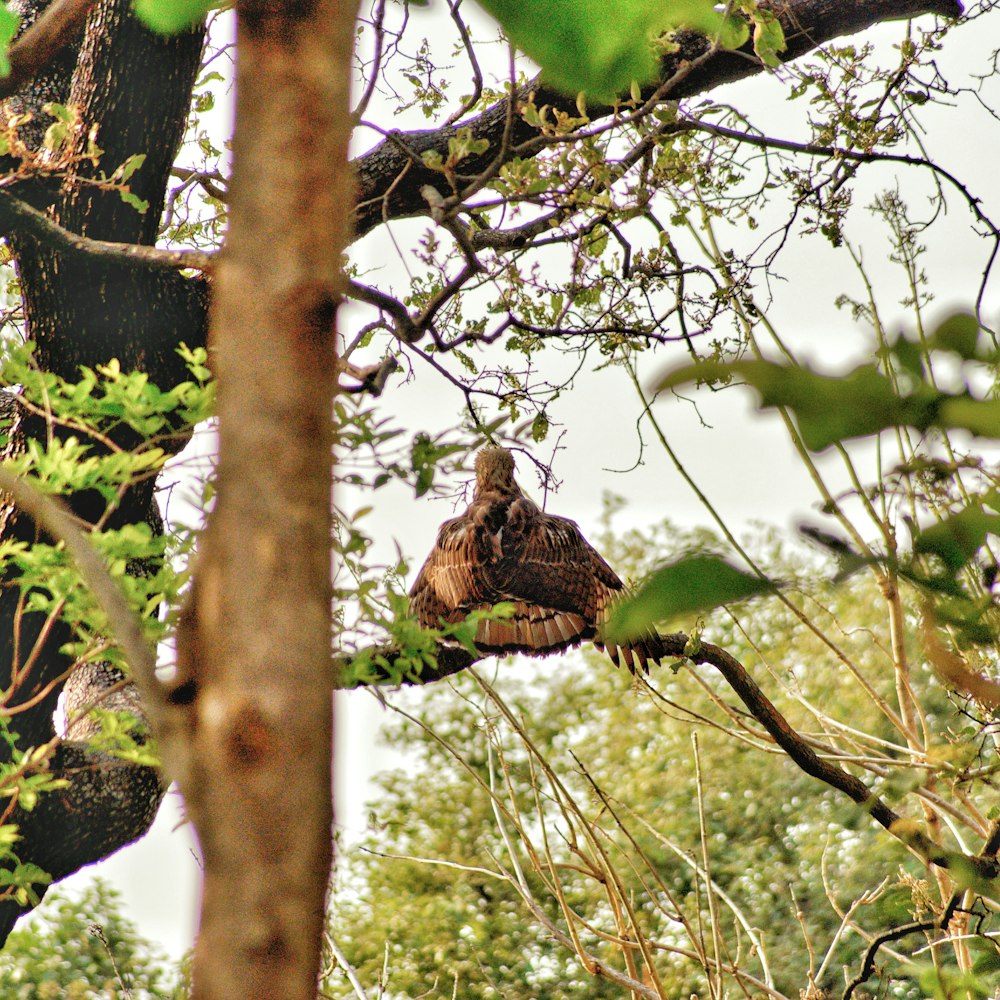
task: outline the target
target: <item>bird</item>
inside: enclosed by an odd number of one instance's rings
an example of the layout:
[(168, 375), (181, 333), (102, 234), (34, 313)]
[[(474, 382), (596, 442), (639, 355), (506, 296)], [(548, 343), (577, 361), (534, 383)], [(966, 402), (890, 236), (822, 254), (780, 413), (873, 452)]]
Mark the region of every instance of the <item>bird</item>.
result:
[(464, 513), (440, 525), (435, 544), (419, 572), (409, 594), (411, 611), (423, 627), (434, 628), (463, 621), (472, 611), (488, 611), (502, 601), (514, 606), (510, 617), (479, 620), (473, 642), (483, 654), (523, 653), (532, 656), (545, 656), (589, 640), (606, 651), (617, 667), (622, 661), (633, 673), (666, 655), (661, 641), (654, 631), (623, 644), (606, 642), (600, 631), (615, 602), (626, 595), (626, 587), (604, 558), (588, 543), (575, 521), (544, 512), (520, 489), (514, 477), (515, 463), (511, 450), (490, 444), (479, 451), (475, 461), (476, 477), (473, 500)]

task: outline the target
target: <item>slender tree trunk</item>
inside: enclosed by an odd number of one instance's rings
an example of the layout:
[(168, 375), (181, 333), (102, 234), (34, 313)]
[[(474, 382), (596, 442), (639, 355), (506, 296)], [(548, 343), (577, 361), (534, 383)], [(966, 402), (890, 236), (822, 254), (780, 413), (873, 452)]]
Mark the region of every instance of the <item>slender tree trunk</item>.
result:
[(210, 342), (219, 388), (220, 443), (217, 502), (201, 546), (195, 589), (180, 629), (178, 705), (163, 746), (165, 761), (179, 781), (203, 851), (205, 870), (200, 930), (195, 955), (195, 995), (201, 1000), (227, 997), (312, 998), (315, 994), (331, 849), (331, 565), (332, 403), (335, 380), (335, 321), (342, 279), (339, 269), (354, 192), (347, 165), (349, 78), (356, 5), (337, 1), (238, 4), (237, 110), (230, 229), (214, 295)]

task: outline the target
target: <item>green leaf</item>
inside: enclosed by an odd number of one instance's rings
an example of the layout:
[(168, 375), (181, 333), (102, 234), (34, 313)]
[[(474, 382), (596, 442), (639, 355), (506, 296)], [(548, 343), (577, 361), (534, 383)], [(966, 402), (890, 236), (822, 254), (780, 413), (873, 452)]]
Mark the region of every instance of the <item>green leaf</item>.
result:
[(619, 643), (637, 637), (658, 622), (682, 615), (695, 614), (774, 590), (773, 582), (743, 572), (717, 556), (695, 555), (683, 558), (654, 572), (642, 585), (634, 596), (623, 601), (615, 610), (602, 631), (607, 640)]
[(920, 385), (908, 394), (898, 394), (891, 382), (873, 366), (862, 366), (840, 378), (816, 374), (808, 369), (759, 361), (744, 361), (727, 364), (708, 362), (670, 372), (657, 384), (656, 389), (668, 389), (692, 382), (725, 382), (739, 376), (760, 393), (762, 406), (787, 407), (795, 413), (804, 442), (812, 450), (819, 451), (831, 444), (849, 438), (871, 435), (889, 427), (909, 425), (922, 431), (932, 426), (967, 430), (980, 437), (1000, 437), (1000, 400), (978, 400), (966, 393), (953, 395), (940, 392), (927, 385)]
[(916, 381), (926, 381), (926, 375), (924, 364), (924, 353), (919, 344), (901, 335), (888, 349), (892, 361), (898, 370), (908, 375)]
[(923, 386), (909, 396), (900, 396), (892, 383), (872, 365), (861, 366), (841, 377), (820, 375), (806, 368), (753, 360), (728, 363), (708, 362), (675, 370), (660, 381), (658, 389), (672, 388), (692, 381), (709, 382), (728, 380), (735, 376), (743, 379), (759, 392), (762, 406), (786, 407), (794, 411), (804, 443), (813, 451), (819, 451), (844, 439), (874, 434), (888, 427), (908, 424), (924, 430), (934, 421), (941, 395), (934, 390)]
[(115, 173), (116, 178), (123, 182), (127, 182), (132, 175), (142, 166), (146, 158), (146, 154), (134, 154), (126, 159), (121, 165)]
[(535, 442), (543, 441), (548, 434), (549, 426), (549, 421), (547, 415), (544, 410), (536, 415), (532, 422), (531, 430), (532, 438)]
[(540, 65), (548, 83), (571, 94), (584, 91), (606, 101), (629, 92), (632, 82), (648, 83), (657, 76), (657, 60), (652, 40), (669, 29), (685, 27), (720, 39), (721, 46), (732, 49), (744, 43), (750, 31), (743, 20), (717, 11), (711, 0), (664, 0), (656, 4), (643, 0), (577, 0), (573, 4), (560, 0), (536, 0), (530, 4), (520, 0), (481, 0), (482, 5), (499, 20), (511, 41)]
[(134, 194), (130, 191), (126, 190), (120, 190), (119, 193), (122, 201), (134, 208), (140, 214), (145, 214), (149, 207), (148, 200), (143, 199)]
[(177, 34), (201, 21), (213, 7), (218, 6), (218, 0), (133, 0), (133, 9), (141, 21), (150, 29), (160, 34), (167, 35)]
[(928, 339), (928, 346), (932, 349), (945, 350), (956, 354), (966, 361), (977, 358), (977, 347), (979, 336), (980, 325), (974, 315), (965, 311), (949, 315), (936, 329)]
[(932, 554), (938, 556), (950, 571), (956, 572), (967, 564), (984, 545), (987, 535), (1000, 535), (1000, 515), (987, 513), (982, 506), (976, 504), (968, 507), (923, 531), (914, 541), (914, 551), (921, 554)]
[(983, 437), (1000, 438), (1000, 399), (978, 400), (964, 394), (963, 396), (946, 397), (940, 404), (935, 422), (939, 426), (965, 429), (977, 436)]
[(59, 121), (55, 121), (46, 130), (43, 139), (43, 147), (47, 150), (54, 152), (59, 150), (65, 142), (69, 134), (66, 125)]
[[(960, 995), (969, 999), (986, 998), (992, 995), (992, 987), (971, 972), (964, 973), (948, 967), (939, 967), (926, 962), (915, 966), (918, 971), (917, 980), (922, 995), (937, 1000), (949, 1000)], [(989, 891), (980, 885), (984, 880), (968, 879), (968, 886), (983, 895), (996, 899), (996, 888)], [(966, 887), (964, 879), (956, 876), (956, 881), (962, 888)]]
[(779, 21), (772, 13), (758, 8), (751, 16), (754, 24), (753, 37), (753, 44), (755, 53), (766, 66), (774, 68), (779, 65), (781, 61), (777, 54), (787, 48), (783, 30)]
[(0, 76), (5, 77), (10, 76), (11, 68), (9, 57), (9, 49), (20, 24), (21, 19), (19, 15), (11, 10), (3, 3), (0, 7)]

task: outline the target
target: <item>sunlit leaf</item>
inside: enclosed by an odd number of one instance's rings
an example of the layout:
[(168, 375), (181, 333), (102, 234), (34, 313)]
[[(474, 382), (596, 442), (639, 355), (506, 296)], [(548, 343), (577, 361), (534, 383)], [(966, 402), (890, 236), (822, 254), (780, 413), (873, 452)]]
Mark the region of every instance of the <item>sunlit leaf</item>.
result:
[(665, 0), (656, 4), (643, 0), (577, 0), (573, 4), (560, 0), (536, 0), (530, 4), (520, 0), (481, 0), (482, 5), (498, 19), (513, 43), (540, 65), (548, 83), (571, 94), (581, 91), (606, 100), (629, 93), (633, 81), (648, 83), (657, 76), (657, 60), (651, 40), (668, 29), (685, 27), (719, 39), (724, 48), (736, 48), (748, 38), (749, 29), (743, 20), (716, 10), (712, 0)]
[(134, 194), (130, 191), (126, 190), (119, 190), (119, 194), (123, 202), (129, 205), (133, 208), (140, 214), (145, 214), (149, 207), (148, 200), (143, 199)]
[(148, 27), (159, 34), (168, 35), (176, 34), (200, 22), (210, 10), (219, 5), (217, 0), (133, 0), (133, 9), (141, 21)]
[(549, 427), (549, 421), (544, 409), (535, 416), (532, 422), (531, 429), (532, 439), (536, 442), (544, 440), (548, 433)]
[(10, 76), (11, 68), (9, 57), (9, 49), (20, 24), (21, 17), (4, 4), (0, 6), (0, 76), (5, 77)]
[(615, 610), (602, 632), (612, 642), (623, 642), (642, 634), (658, 622), (681, 615), (697, 614), (718, 606), (742, 600), (775, 589), (772, 582), (741, 571), (719, 557), (707, 555), (696, 555), (683, 558), (654, 572), (642, 585), (634, 596), (622, 602)]
[(759, 8), (753, 15), (754, 28), (753, 33), (753, 44), (755, 53), (765, 65), (772, 68), (780, 65), (781, 60), (777, 54), (787, 49), (784, 33), (779, 20), (773, 13)]

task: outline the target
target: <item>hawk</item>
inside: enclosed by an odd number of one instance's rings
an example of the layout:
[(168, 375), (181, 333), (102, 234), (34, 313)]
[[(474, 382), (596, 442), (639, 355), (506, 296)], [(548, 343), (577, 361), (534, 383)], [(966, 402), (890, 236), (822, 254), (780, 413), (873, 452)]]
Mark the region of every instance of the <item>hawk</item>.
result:
[[(491, 609), (498, 602), (511, 602), (515, 608), (510, 618), (479, 621), (474, 643), (481, 652), (499, 654), (517, 652), (539, 657), (592, 639), (599, 649), (606, 648), (599, 631), (616, 599), (624, 596), (625, 586), (601, 555), (586, 541), (575, 521), (545, 513), (522, 492), (514, 478), (514, 455), (505, 447), (485, 446), (475, 460), (476, 483), (473, 501), (462, 515), (442, 523), (435, 543), (410, 592), (411, 609), (424, 628), (463, 621), (471, 611)], [(665, 655), (659, 637), (650, 633), (623, 646), (607, 644), (606, 652), (617, 666), (622, 659), (631, 671)]]

